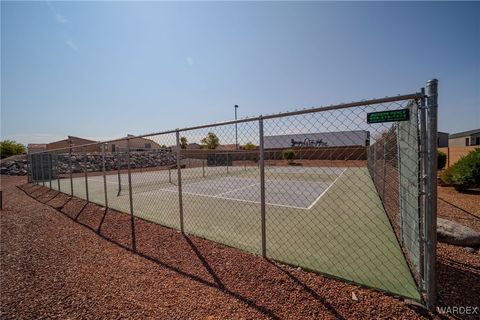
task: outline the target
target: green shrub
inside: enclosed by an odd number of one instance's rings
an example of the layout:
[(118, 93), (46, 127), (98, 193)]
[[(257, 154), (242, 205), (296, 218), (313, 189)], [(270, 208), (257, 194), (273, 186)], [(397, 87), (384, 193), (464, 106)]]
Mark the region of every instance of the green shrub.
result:
[(14, 141), (8, 140), (4, 140), (0, 142), (0, 157), (3, 158), (9, 157), (13, 155), (21, 154), (26, 153), (26, 151), (25, 146), (21, 144)]
[(443, 152), (439, 150), (437, 150), (437, 169), (440, 170), (444, 169), (446, 164), (447, 159), (447, 155)]
[(440, 179), (444, 186), (445, 185), (451, 185), (453, 184), (452, 175), (453, 166), (450, 167), (444, 170), (440, 173)]
[(441, 181), (448, 185), (454, 186), (457, 190), (461, 191), (466, 190), (472, 188), (476, 188), (480, 187), (480, 148), (477, 148), (462, 158), (452, 166), (443, 172), (440, 176)]
[(250, 151), (255, 149), (255, 145), (253, 143), (249, 142), (248, 142), (244, 145), (244, 149), (247, 151)]
[(282, 151), (282, 157), (284, 160), (288, 160), (289, 163), (292, 163), (295, 157), (295, 152), (291, 149), (287, 149)]

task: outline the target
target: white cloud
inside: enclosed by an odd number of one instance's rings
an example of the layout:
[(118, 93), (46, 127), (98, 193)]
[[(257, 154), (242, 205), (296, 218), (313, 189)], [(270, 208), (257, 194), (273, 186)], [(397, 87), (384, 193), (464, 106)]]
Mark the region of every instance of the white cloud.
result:
[(75, 42), (71, 39), (67, 39), (66, 41), (65, 39), (65, 44), (71, 48), (72, 50), (77, 51), (78, 51), (78, 47)]
[(189, 66), (193, 66), (194, 63), (193, 58), (189, 57), (186, 58), (186, 62), (187, 62)]

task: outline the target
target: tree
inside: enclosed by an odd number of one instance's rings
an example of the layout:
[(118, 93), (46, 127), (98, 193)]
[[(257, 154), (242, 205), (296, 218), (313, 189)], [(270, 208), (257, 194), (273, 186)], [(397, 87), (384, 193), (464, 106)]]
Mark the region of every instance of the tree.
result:
[(201, 141), (203, 148), (208, 149), (217, 149), (215, 148), (219, 146), (219, 139), (215, 133), (211, 132), (209, 132), (206, 137), (204, 137)]
[(249, 142), (248, 142), (244, 145), (244, 149), (248, 151), (254, 150), (255, 149), (255, 145), (253, 143)]
[(0, 142), (0, 157), (3, 158), (9, 157), (13, 155), (22, 154), (26, 153), (26, 151), (25, 146), (21, 144), (11, 140), (4, 140)]
[(180, 141), (181, 149), (186, 149), (188, 144), (188, 142), (187, 138), (183, 136), (183, 137), (180, 138)]

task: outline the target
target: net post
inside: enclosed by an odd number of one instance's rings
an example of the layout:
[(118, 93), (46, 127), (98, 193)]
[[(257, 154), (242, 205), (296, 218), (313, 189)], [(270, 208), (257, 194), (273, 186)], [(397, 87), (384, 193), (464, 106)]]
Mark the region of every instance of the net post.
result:
[(179, 204), (180, 226), (181, 233), (184, 234), (184, 229), (183, 210), (182, 187), (181, 172), (181, 157), (180, 138), (180, 134), (179, 130), (176, 130), (176, 136), (177, 166), (178, 184)]
[(436, 304), (436, 298), (437, 294), (436, 287), (436, 254), (437, 236), (436, 232), (437, 224), (437, 158), (436, 154), (437, 134), (438, 93), (438, 79), (433, 79), (428, 81), (426, 87), (427, 109), (427, 116), (426, 120), (427, 126), (426, 146), (427, 150), (428, 160), (426, 183), (427, 188), (426, 193), (425, 224), (425, 275), (426, 301), (428, 310), (433, 310)]
[(132, 186), (131, 177), (131, 173), (130, 144), (130, 140), (127, 136), (127, 168), (128, 178), (129, 200), (130, 211), (131, 225), (131, 231), (132, 249), (135, 253), (136, 249), (135, 229), (134, 222), (134, 216), (133, 201)]
[(108, 148), (108, 144), (105, 143), (101, 145), (102, 147), (102, 168), (103, 180), (104, 188), (105, 204), (105, 208), (108, 208), (108, 199), (107, 190), (106, 171), (106, 149)]
[(262, 257), (266, 258), (266, 219), (265, 196), (265, 184), (264, 161), (264, 137), (263, 122), (263, 118), (264, 117), (260, 116), (259, 123), (259, 158), (260, 180), (261, 204), (261, 249)]
[(88, 181), (87, 164), (88, 160), (87, 153), (87, 148), (88, 147), (84, 146), (84, 170), (85, 184), (86, 198), (87, 202), (89, 202), (89, 198)]

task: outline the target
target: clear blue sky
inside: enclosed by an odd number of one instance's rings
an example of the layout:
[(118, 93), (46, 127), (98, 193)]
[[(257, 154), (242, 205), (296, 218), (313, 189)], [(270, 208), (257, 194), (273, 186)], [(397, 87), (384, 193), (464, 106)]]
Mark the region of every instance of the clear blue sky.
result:
[(237, 3), (221, 2), (215, 3), (53, 2), (17, 3), (1, 2), (1, 138), (23, 142), (49, 142), (70, 135), (100, 139), (152, 132), (233, 118), (233, 104), (240, 104), (239, 115), (248, 116), (418, 91), (429, 78), (440, 79), (439, 129), (451, 133), (480, 127), (480, 3), (412, 3)]

